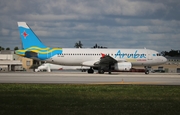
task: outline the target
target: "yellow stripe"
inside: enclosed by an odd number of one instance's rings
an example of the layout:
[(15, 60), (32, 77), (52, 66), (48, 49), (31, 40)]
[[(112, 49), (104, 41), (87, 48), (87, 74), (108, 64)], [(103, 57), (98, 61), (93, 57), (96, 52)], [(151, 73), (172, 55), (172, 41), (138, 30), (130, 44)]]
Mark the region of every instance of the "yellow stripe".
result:
[(50, 48), (49, 47), (45, 48), (40, 48), (36, 46), (33, 46), (25, 50), (37, 49), (38, 51), (39, 49), (44, 50), (49, 50)]
[[(47, 50), (47, 51), (39, 51), (43, 49), (43, 50), (48, 48), (38, 48), (38, 49), (34, 49), (32, 50), (31, 48), (29, 48), (25, 50), (18, 50), (18, 52), (21, 52), (22, 53), (26, 52), (27, 51), (29, 50), (33, 52), (40, 53), (40, 54), (47, 54), (47, 53), (50, 53), (54, 51), (60, 50), (59, 51), (62, 51), (62, 48), (54, 48), (50, 50)], [(49, 48), (48, 49), (49, 49)], [(31, 50), (30, 49), (31, 49)]]

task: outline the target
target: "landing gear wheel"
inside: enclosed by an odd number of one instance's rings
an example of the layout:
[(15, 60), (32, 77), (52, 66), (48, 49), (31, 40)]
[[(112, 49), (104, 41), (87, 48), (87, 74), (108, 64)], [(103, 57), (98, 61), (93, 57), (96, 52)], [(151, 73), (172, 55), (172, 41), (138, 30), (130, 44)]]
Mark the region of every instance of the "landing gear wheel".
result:
[(94, 72), (94, 70), (93, 69), (89, 69), (88, 72), (88, 74), (93, 74)]
[(104, 74), (104, 70), (102, 69), (97, 72), (100, 74)]
[(147, 66), (143, 67), (145, 68), (145, 74), (149, 74), (149, 70)]
[(149, 74), (149, 70), (145, 70), (145, 74)]

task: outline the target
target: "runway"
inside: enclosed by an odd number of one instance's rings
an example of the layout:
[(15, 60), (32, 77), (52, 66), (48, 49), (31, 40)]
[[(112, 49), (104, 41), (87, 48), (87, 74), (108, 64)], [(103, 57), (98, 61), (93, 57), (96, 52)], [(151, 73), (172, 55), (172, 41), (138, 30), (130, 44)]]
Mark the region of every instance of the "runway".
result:
[(31, 72), (14, 72), (4, 73), (0, 73), (0, 83), (45, 83), (54, 84), (52, 83), (61, 84), (134, 84), (153, 85), (180, 85), (180, 74), (176, 73), (177, 74), (161, 73), (151, 73), (148, 75), (143, 74), (145, 73), (128, 73), (130, 72), (124, 73), (123, 72), (117, 73), (112, 73), (111, 75), (107, 74), (89, 74), (81, 72), (64, 72), (60, 71), (62, 72), (50, 72), (52, 73), (44, 72), (39, 73)]

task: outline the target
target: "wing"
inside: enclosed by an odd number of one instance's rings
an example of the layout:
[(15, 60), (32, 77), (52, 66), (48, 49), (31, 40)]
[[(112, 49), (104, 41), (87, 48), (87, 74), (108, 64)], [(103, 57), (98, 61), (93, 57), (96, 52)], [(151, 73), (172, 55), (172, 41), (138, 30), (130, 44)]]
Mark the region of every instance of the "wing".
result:
[[(102, 56), (99, 60), (95, 60), (87, 61), (82, 63), (83, 66), (88, 66), (93, 67), (106, 66), (113, 65), (118, 62), (117, 60), (112, 57), (108, 55), (102, 55)], [(126, 60), (121, 60), (119, 61), (123, 62)]]
[(112, 57), (108, 55), (104, 55), (106, 56), (101, 57), (99, 63), (99, 65), (105, 65), (103, 66), (107, 65), (108, 67), (108, 65), (112, 65), (118, 62), (117, 61), (117, 60)]

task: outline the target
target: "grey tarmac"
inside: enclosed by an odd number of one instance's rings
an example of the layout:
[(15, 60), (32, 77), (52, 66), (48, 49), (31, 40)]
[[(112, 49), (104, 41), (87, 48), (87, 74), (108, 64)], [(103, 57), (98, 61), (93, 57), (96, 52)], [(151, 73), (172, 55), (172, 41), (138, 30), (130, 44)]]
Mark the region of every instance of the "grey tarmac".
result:
[(151, 73), (147, 75), (146, 75), (143, 73), (123, 72), (119, 72), (110, 74), (110, 75), (106, 73), (104, 74), (99, 74), (93, 73), (95, 74), (89, 74), (82, 72), (72, 72), (68, 71), (66, 72), (60, 71), (62, 72), (50, 72), (52, 73), (44, 72), (37, 73), (33, 72), (0, 72), (0, 83), (42, 83), (46, 84), (47, 83), (52, 84), (56, 83), (54, 84), (131, 84), (150, 85), (180, 85), (180, 74), (178, 73)]

